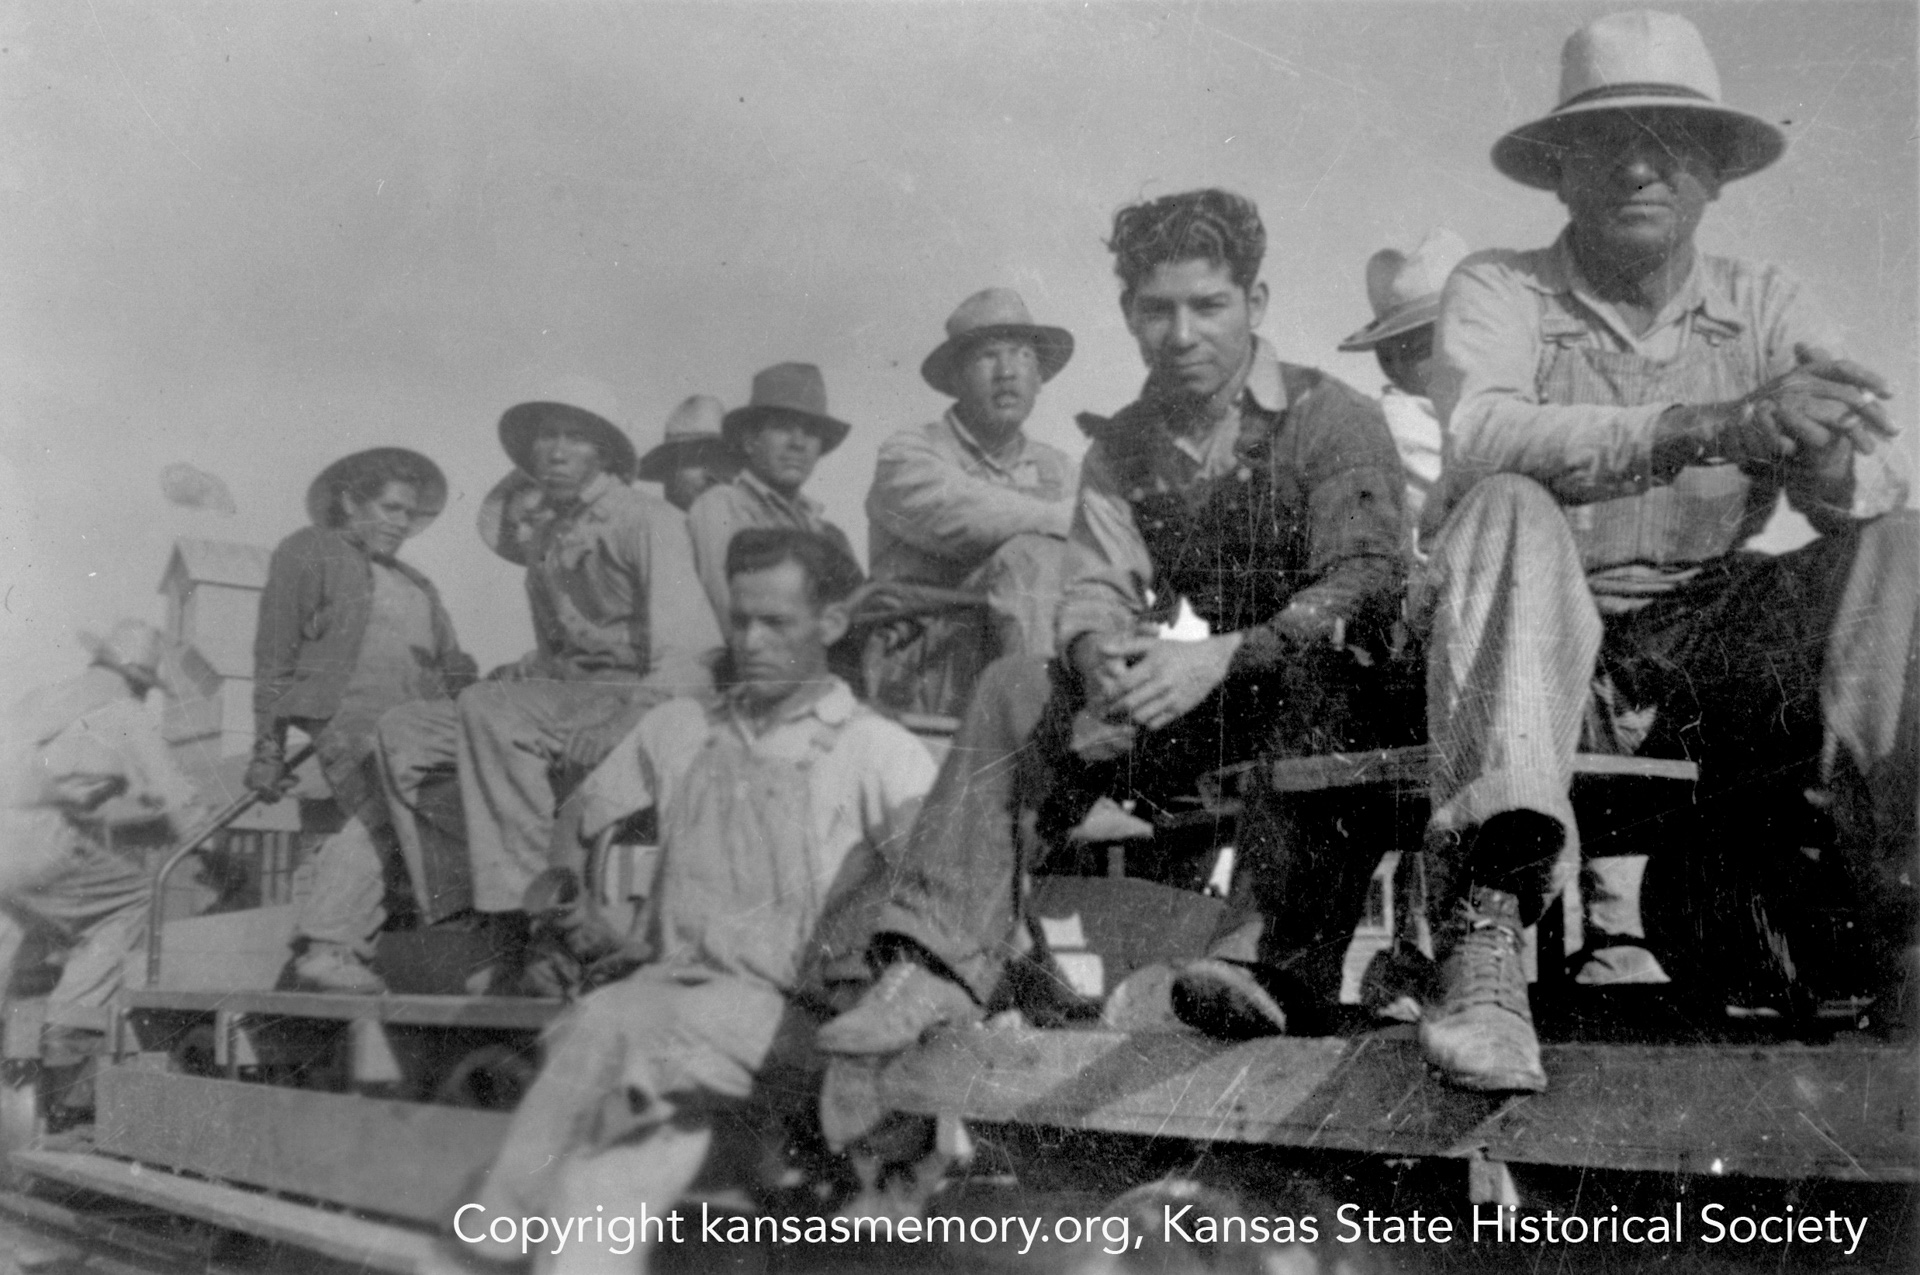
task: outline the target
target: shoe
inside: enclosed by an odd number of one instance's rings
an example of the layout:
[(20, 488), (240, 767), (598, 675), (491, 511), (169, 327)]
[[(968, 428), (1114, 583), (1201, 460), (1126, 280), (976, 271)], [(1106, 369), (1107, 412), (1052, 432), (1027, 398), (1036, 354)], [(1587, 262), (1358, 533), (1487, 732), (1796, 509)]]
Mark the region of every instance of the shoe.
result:
[(958, 983), (935, 974), (918, 962), (908, 959), (894, 962), (855, 1007), (823, 1026), (815, 1038), (820, 1049), (832, 1054), (867, 1055), (898, 1053), (918, 1043), (925, 1031), (940, 1024), (970, 1024), (980, 1021), (981, 1009)]
[(1248, 965), (1216, 958), (1204, 958), (1181, 965), (1171, 988), (1170, 999), (1174, 1013), (1183, 1023), (1218, 1039), (1243, 1040), (1286, 1033), (1286, 1012)]
[(1077, 826), (1068, 832), (1067, 841), (1072, 844), (1093, 844), (1152, 839), (1155, 834), (1154, 825), (1132, 814), (1111, 797), (1100, 797)]
[(1423, 1015), (1418, 1032), (1426, 1060), (1459, 1087), (1482, 1092), (1543, 1091), (1547, 1084), (1531, 1014), (1521, 957), (1522, 930), (1516, 896), (1481, 886), (1459, 907), (1439, 973), (1440, 997)]
[(1415, 947), (1390, 947), (1374, 954), (1362, 974), (1359, 992), (1361, 1005), (1378, 1021), (1411, 1024), (1421, 1019), (1424, 1001), (1430, 998), (1435, 980), (1434, 964)]
[(1671, 980), (1653, 953), (1644, 947), (1630, 942), (1617, 942), (1587, 952), (1573, 979), (1576, 984), (1596, 987), (1669, 984)]
[(329, 942), (309, 941), (305, 952), (294, 960), (290, 968), (291, 981), (295, 990), (316, 992), (377, 995), (387, 992), (386, 984), (361, 958), (345, 945)]

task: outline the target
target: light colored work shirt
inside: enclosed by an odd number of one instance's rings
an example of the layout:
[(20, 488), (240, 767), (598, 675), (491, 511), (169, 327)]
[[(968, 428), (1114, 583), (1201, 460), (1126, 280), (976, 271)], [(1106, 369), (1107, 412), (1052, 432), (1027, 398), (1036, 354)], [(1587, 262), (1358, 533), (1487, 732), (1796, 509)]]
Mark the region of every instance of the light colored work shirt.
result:
[(1417, 528), (1421, 525), (1422, 515), (1439, 481), (1442, 470), (1443, 438), (1438, 416), (1430, 398), (1408, 394), (1396, 386), (1388, 385), (1383, 390), (1380, 405), (1401, 462), (1406, 484), (1407, 513), (1410, 524)]
[[(857, 703), (845, 682), (829, 677), (818, 693), (784, 705), (773, 721), (756, 724), (728, 697), (674, 700), (651, 711), (581, 786), (582, 834), (589, 838), (636, 811), (653, 807), (662, 833), (659, 876), (652, 894), (665, 944), (660, 961), (792, 986), (806, 945), (791, 936), (811, 934), (833, 887), (896, 862), (936, 769), (924, 745), (900, 725)], [(709, 827), (704, 821), (729, 808), (745, 827)], [(698, 856), (701, 864), (676, 864), (676, 856)], [(698, 888), (675, 890), (693, 878)]]
[(742, 470), (731, 482), (712, 487), (700, 495), (686, 513), (685, 524), (692, 543), (693, 558), (700, 583), (722, 631), (728, 622), (729, 598), (725, 560), (730, 541), (738, 531), (749, 528), (791, 528), (818, 533), (838, 543), (851, 561), (857, 561), (843, 532), (825, 518), (821, 505), (800, 493), (787, 498), (750, 471)]
[(343, 690), (335, 724), (346, 718), (364, 724), (363, 733), (369, 736), (377, 717), (395, 705), (434, 697), (439, 682), (428, 675), (436, 645), (429, 595), (409, 576), (377, 558), (369, 558), (373, 592), (358, 656)]
[[(1794, 367), (1796, 343), (1840, 354), (1836, 330), (1799, 282), (1775, 266), (1698, 253), (1689, 277), (1644, 333), (1635, 334), (1614, 305), (1598, 297), (1582, 276), (1564, 234), (1550, 247), (1530, 251), (1496, 250), (1474, 254), (1456, 268), (1446, 285), (1437, 332), (1433, 397), (1443, 423), (1446, 450), (1442, 495), (1429, 509), (1429, 528), (1479, 479), (1502, 471), (1532, 477), (1569, 507), (1638, 494), (1651, 486), (1651, 450), (1657, 420), (1674, 401), (1572, 404), (1549, 401), (1541, 385), (1555, 347), (1629, 354), (1656, 364), (1682, 358), (1691, 343), (1730, 344), (1750, 362), (1749, 391)], [(1791, 504), (1815, 523), (1871, 517), (1905, 504), (1906, 483), (1889, 466), (1884, 446), (1870, 456), (1855, 455), (1851, 504), (1836, 510), (1814, 494), (1802, 471), (1787, 466), (1785, 490)]]
[(867, 498), (871, 576), (877, 581), (902, 581), (955, 589), (1005, 542), (1020, 534), (1040, 534), (1065, 539), (1071, 527), (1078, 474), (1076, 462), (1062, 452), (1019, 431), (997, 451), (988, 452), (951, 409), (939, 420), (891, 434), (880, 447), (874, 481)]
[(721, 642), (711, 611), (699, 605), (701, 594), (681, 514), (664, 501), (602, 474), (589, 483), (578, 503), (538, 528), (529, 547), (526, 584), (543, 675), (570, 681), (633, 681), (685, 693), (710, 685), (711, 671), (704, 657)]

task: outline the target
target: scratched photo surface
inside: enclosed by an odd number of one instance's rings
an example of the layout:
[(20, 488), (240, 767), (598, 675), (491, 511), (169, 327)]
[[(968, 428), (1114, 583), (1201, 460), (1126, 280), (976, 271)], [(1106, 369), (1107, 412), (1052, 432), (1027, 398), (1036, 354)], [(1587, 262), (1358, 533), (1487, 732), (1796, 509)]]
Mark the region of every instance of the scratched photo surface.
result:
[[(1037, 322), (1071, 330), (1076, 353), (1042, 393), (1027, 432), (1077, 457), (1087, 449), (1075, 412), (1111, 413), (1137, 397), (1143, 374), (1104, 240), (1121, 205), (1197, 186), (1221, 186), (1254, 199), (1267, 227), (1265, 336), (1284, 360), (1318, 367), (1373, 396), (1384, 383), (1374, 358), (1334, 347), (1372, 318), (1363, 273), (1370, 254), (1447, 226), (1473, 248), (1546, 246), (1567, 220), (1555, 195), (1509, 181), (1488, 160), (1495, 139), (1554, 106), (1565, 37), (1626, 1), (1599, 3), (542, 3), (132, 4), (109, 0), (15, 0), (0, 18), (0, 704), (75, 672), (87, 659), (80, 638), (130, 616), (165, 623), (164, 578), (185, 540), (269, 548), (304, 524), (307, 486), (337, 457), (384, 444), (423, 451), (446, 473), (446, 509), (403, 555), (435, 583), (464, 647), (485, 671), (533, 647), (521, 573), (475, 533), (483, 499), (511, 467), (495, 429), (510, 404), (546, 398), (591, 406), (649, 450), (676, 404), (696, 393), (741, 406), (755, 371), (786, 360), (819, 365), (831, 413), (853, 427), (807, 487), (865, 559), (867, 494), (881, 440), (946, 410), (919, 369), (959, 300), (990, 285), (1019, 290)], [(1900, 465), (1920, 470), (1920, 99), (1913, 0), (1795, 3), (1659, 5), (1696, 23), (1719, 68), (1724, 101), (1781, 126), (1789, 144), (1777, 165), (1724, 187), (1698, 232), (1704, 251), (1780, 264), (1807, 282), (1845, 339), (1845, 353), (1886, 379)], [(1755, 545), (1774, 552), (1807, 543), (1813, 530), (1784, 505)], [(217, 748), (244, 755), (251, 723), (231, 718)], [(986, 1255), (981, 1269), (1019, 1269), (1025, 1260)]]

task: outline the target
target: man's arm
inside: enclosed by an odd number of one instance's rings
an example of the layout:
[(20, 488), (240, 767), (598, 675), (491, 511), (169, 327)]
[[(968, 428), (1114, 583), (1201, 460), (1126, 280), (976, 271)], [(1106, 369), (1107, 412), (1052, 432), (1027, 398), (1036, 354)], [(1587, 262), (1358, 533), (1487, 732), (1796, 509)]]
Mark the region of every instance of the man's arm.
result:
[(724, 484), (709, 490), (696, 499), (685, 516), (685, 533), (690, 542), (691, 559), (697, 580), (708, 601), (711, 614), (720, 626), (726, 623), (729, 607), (729, 592), (725, 569), (726, 550), (737, 525), (733, 510), (733, 494), (729, 485)]
[(960, 561), (975, 561), (1018, 534), (1032, 533), (1067, 538), (1073, 520), (1074, 503), (1070, 498), (1046, 499), (969, 474), (916, 430), (896, 432), (882, 444), (866, 506), (869, 519), (894, 537), (925, 552)]
[(1104, 444), (1097, 441), (1085, 457), (1066, 547), (1062, 596), (1057, 625), (1060, 649), (1069, 653), (1084, 677), (1091, 677), (1098, 660), (1091, 664), (1081, 652), (1091, 652), (1099, 639), (1128, 637), (1147, 610), (1146, 593), (1153, 583), (1153, 564), (1127, 502), (1112, 471)]
[[(722, 643), (714, 612), (702, 604), (703, 592), (685, 525), (662, 504), (654, 516), (643, 521), (640, 539), (647, 555), (640, 564), (645, 584), (644, 608), (647, 636), (647, 669), (641, 685), (657, 687), (677, 695), (696, 693), (711, 686), (710, 653)], [(724, 590), (724, 550), (721, 561)]]
[(246, 785), (268, 801), (277, 801), (287, 774), (283, 765), (285, 726), (274, 710), (294, 681), (298, 653), (303, 642), (304, 618), (318, 608), (322, 600), (322, 563), (313, 555), (317, 545), (307, 534), (297, 533), (280, 543), (271, 556), (267, 581), (260, 598), (254, 645), (253, 707), (255, 726), (253, 757), (246, 774)]
[(1343, 642), (1361, 623), (1392, 615), (1404, 586), (1408, 539), (1404, 482), (1396, 448), (1379, 405), (1333, 378), (1322, 377), (1289, 407), (1290, 425), (1299, 441), (1301, 467), (1307, 485), (1308, 569), (1313, 581), (1295, 593), (1278, 615), (1245, 631), (1232, 663), (1233, 672), (1257, 671), (1291, 658), (1303, 645)]

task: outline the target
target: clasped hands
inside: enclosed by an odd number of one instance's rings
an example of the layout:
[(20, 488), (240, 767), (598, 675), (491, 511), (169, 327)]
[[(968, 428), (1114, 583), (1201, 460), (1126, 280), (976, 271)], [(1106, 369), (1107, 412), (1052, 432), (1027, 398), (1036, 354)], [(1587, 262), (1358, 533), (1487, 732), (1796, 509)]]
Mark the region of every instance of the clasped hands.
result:
[(1795, 349), (1797, 365), (1741, 399), (1718, 409), (1705, 445), (1710, 453), (1746, 468), (1792, 463), (1828, 478), (1844, 479), (1855, 453), (1872, 454), (1880, 441), (1893, 438), (1897, 432), (1882, 404), (1892, 393), (1882, 378), (1860, 364), (1836, 358), (1815, 347), (1799, 345)]

